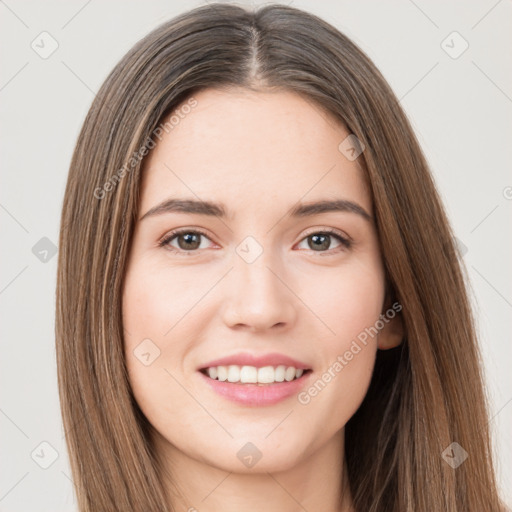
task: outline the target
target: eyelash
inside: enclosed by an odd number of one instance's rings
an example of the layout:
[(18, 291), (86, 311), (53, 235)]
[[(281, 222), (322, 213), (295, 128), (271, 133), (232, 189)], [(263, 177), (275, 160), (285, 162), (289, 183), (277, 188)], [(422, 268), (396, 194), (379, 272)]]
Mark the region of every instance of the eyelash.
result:
[[(173, 239), (182, 234), (196, 234), (204, 236), (206, 238), (210, 239), (206, 233), (198, 229), (188, 229), (177, 229), (167, 234), (158, 244), (159, 247), (168, 247), (171, 252), (185, 256), (192, 256), (198, 252), (198, 250), (188, 251), (180, 250), (170, 246), (169, 244)], [(340, 250), (352, 248), (352, 241), (340, 235), (338, 231), (329, 228), (323, 230), (310, 232), (303, 237), (300, 242), (313, 235), (329, 235), (337, 239), (341, 244), (341, 246), (333, 250), (323, 251), (311, 251), (317, 253), (318, 256), (322, 256), (340, 252)]]

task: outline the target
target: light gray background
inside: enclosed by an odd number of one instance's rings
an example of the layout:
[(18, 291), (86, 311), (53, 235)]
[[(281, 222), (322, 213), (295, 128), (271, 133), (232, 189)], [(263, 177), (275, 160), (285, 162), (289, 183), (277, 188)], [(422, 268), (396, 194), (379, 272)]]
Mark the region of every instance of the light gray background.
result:
[[(76, 511), (58, 401), (54, 347), (54, 302), (57, 257), (42, 252), (48, 244), (44, 237), (57, 245), (60, 213), (69, 163), (78, 132), (96, 91), (114, 65), (135, 42), (159, 24), (188, 9), (203, 4), (199, 1), (45, 1), (0, 0), (0, 86), (2, 182), (0, 197), (2, 260), (0, 280), (0, 303), (2, 315), (0, 425), (2, 433), (1, 452), (0, 510), (4, 512)], [(461, 247), (474, 294), (492, 410), (492, 427), (503, 495), (512, 502), (512, 446), (509, 434), (512, 430), (511, 333), (512, 304), (510, 223), (512, 211), (511, 143), (512, 139), (512, 0), (450, 1), (332, 1), (292, 0), (291, 5), (316, 13), (346, 33), (372, 58), (391, 85), (412, 122), (433, 171)], [(57, 50), (45, 60), (30, 45), (50, 50), (51, 39), (39, 35), (46, 30), (58, 44)], [(464, 46), (456, 31), (470, 46), (458, 58), (453, 58)], [(40, 466), (51, 462), (54, 449), (58, 458), (46, 470)]]

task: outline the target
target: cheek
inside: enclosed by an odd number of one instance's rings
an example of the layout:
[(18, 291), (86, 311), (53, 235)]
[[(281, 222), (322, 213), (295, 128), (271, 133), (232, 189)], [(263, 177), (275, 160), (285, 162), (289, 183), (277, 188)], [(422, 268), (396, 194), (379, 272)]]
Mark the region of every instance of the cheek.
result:
[(311, 305), (311, 309), (324, 323), (328, 329), (323, 329), (325, 344), (327, 348), (341, 349), (354, 338), (375, 324), (381, 314), (384, 298), (384, 276), (382, 268), (376, 261), (369, 264), (357, 264), (340, 267), (337, 271), (326, 274), (322, 277), (316, 276), (313, 286), (309, 285), (304, 291), (308, 298), (307, 303)]
[(127, 369), (132, 389), (141, 408), (145, 413), (150, 406), (151, 402), (158, 401), (158, 397), (168, 391), (170, 376), (164, 371), (168, 366), (168, 360), (176, 358), (168, 350), (173, 347), (167, 340), (171, 339), (173, 320), (172, 309), (166, 296), (166, 286), (162, 279), (157, 279), (155, 274), (145, 270), (146, 266), (140, 265), (130, 269), (127, 273), (124, 286), (123, 297), (123, 303), (124, 349)]
[[(132, 389), (139, 405), (147, 417), (156, 423), (162, 418), (179, 417), (183, 411), (190, 411), (190, 397), (179, 384), (183, 382), (183, 376), (190, 370), (183, 367), (188, 353), (197, 342), (197, 322), (193, 321), (194, 315), (200, 314), (202, 305), (200, 301), (208, 287), (202, 274), (180, 270), (172, 271), (162, 266), (161, 262), (141, 258), (127, 270), (125, 279), (122, 306), (124, 333), (124, 349), (127, 369)], [(190, 419), (182, 418), (184, 423)]]
[[(180, 330), (182, 324), (177, 322), (187, 313), (187, 301), (181, 299), (186, 292), (184, 285), (177, 278), (176, 286), (170, 287), (170, 280), (162, 279), (162, 272), (146, 272), (146, 266), (141, 265), (128, 272), (125, 281), (123, 296), (124, 347), (126, 364), (130, 384), (136, 401), (143, 413), (158, 432), (168, 432), (170, 417), (178, 436), (184, 436), (188, 426), (195, 421), (199, 421), (199, 413), (191, 402), (191, 399), (180, 384), (182, 380), (178, 368), (182, 359), (182, 354), (186, 349), (186, 333)], [(181, 343), (175, 343), (178, 337)], [(198, 414), (198, 418), (194, 419), (194, 414)]]
[(343, 267), (326, 279), (316, 280), (316, 286), (308, 291), (310, 303), (315, 312), (325, 325), (322, 329), (322, 336), (317, 336), (318, 355), (321, 360), (317, 378), (299, 399), (299, 403), (311, 406), (322, 412), (318, 417), (324, 419), (326, 427), (335, 429), (346, 423), (355, 412), (364, 398), (371, 380), (377, 347), (377, 334), (376, 325), (381, 313), (384, 299), (384, 278), (383, 269), (377, 260), (369, 264), (360, 264)]
[(141, 260), (128, 271), (125, 281), (123, 297), (123, 320), (127, 349), (134, 346), (145, 338), (150, 338), (162, 351), (162, 355), (169, 349), (174, 350), (180, 347), (170, 342), (180, 331), (180, 340), (186, 339), (186, 333), (182, 332), (190, 317), (194, 315), (194, 308), (200, 307), (200, 300), (205, 291), (205, 283), (201, 276), (190, 272), (185, 272), (178, 270), (170, 271), (157, 262)]

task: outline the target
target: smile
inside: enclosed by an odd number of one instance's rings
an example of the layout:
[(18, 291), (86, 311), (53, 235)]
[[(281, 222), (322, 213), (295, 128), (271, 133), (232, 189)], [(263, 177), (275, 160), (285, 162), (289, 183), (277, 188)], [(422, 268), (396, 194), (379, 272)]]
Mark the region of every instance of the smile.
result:
[(256, 407), (273, 405), (299, 393), (306, 385), (312, 373), (311, 369), (298, 369), (281, 365), (276, 367), (268, 366), (259, 368), (251, 366), (243, 366), (232, 365), (228, 366), (218, 366), (201, 369), (198, 373), (212, 391), (226, 399), (241, 405)]
[(304, 371), (308, 372), (309, 370), (298, 369), (292, 366), (279, 365), (275, 367), (271, 366), (258, 367), (246, 365), (242, 366), (236, 365), (222, 365), (206, 368), (201, 371), (212, 379), (224, 382), (246, 384), (252, 383), (255, 384), (272, 384), (280, 382), (289, 382), (299, 378), (303, 375)]

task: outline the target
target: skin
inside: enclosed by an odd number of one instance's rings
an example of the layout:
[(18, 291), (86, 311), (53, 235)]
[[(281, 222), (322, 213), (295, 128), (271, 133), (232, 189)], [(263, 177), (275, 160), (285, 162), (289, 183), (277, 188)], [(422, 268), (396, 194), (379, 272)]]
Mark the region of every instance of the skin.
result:
[[(309, 381), (314, 383), (389, 306), (385, 293), (385, 275), (374, 222), (352, 212), (329, 212), (302, 218), (288, 218), (285, 213), (298, 202), (345, 199), (355, 202), (372, 215), (372, 202), (359, 160), (350, 161), (337, 147), (349, 134), (345, 127), (316, 105), (293, 92), (253, 92), (241, 89), (221, 90), (208, 89), (195, 95), (198, 105), (158, 142), (145, 161), (139, 215), (131, 247), (123, 294), (126, 365), (136, 401), (154, 429), (153, 440), (169, 474), (168, 496), (177, 510), (290, 512), (299, 510), (352, 511), (350, 493), (340, 485), (347, 482), (344, 464), (344, 427), (363, 400), (370, 382), (377, 348), (386, 349), (400, 344), (402, 331), (398, 316), (381, 329), (308, 404), (301, 404), (295, 395), (271, 406), (253, 407), (237, 404), (214, 393), (196, 370), (211, 360), (244, 351), (258, 355), (276, 351), (306, 362), (313, 371)], [(154, 206), (171, 196), (222, 202), (231, 214), (229, 218), (174, 212), (140, 218)], [(205, 230), (199, 248), (188, 249), (182, 234), (161, 248), (157, 243), (177, 227)], [(143, 339), (150, 339), (161, 353), (150, 365), (144, 365), (133, 353)], [(253, 236), (264, 252), (249, 264), (235, 249), (248, 236)], [(243, 465), (236, 454), (248, 441), (254, 444), (263, 455), (251, 469)], [(332, 236), (316, 251), (310, 236), (332, 228), (353, 242), (348, 249)]]

